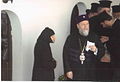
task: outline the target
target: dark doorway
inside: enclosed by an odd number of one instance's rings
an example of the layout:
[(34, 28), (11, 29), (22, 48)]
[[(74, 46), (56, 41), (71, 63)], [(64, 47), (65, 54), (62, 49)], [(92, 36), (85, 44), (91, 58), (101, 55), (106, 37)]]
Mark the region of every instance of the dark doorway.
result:
[(12, 28), (11, 30), (11, 25), (9, 17), (6, 11), (2, 10), (1, 13), (1, 80), (4, 81), (11, 81), (12, 79), (12, 37), (11, 32)]
[(71, 18), (71, 20), (70, 25), (71, 23), (70, 28), (70, 34), (78, 32), (76, 24), (76, 17), (83, 14), (86, 14), (85, 10), (86, 12), (86, 7), (84, 3), (80, 2), (78, 3), (77, 3), (74, 7), (72, 11)]
[(70, 25), (71, 23), (70, 28), (71, 26), (70, 32), (71, 34), (77, 32), (77, 31), (76, 27), (77, 29), (76, 25), (75, 20), (76, 22), (76, 18), (79, 14), (78, 7), (79, 6), (75, 5), (72, 12), (71, 17), (71, 21)]

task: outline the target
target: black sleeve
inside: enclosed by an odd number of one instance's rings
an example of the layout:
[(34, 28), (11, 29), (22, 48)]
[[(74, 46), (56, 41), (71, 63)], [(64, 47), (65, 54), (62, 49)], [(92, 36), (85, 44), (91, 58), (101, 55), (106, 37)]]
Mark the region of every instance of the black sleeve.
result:
[(64, 45), (63, 52), (63, 59), (64, 71), (65, 74), (70, 71), (71, 71), (71, 68), (69, 62), (68, 55), (70, 42), (70, 37), (69, 35)]
[[(56, 62), (54, 58), (48, 56), (44, 56), (40, 59), (42, 59), (42, 66), (43, 68), (54, 69), (56, 66)], [(48, 54), (46, 53), (48, 52), (44, 51), (43, 55)]]
[(98, 51), (97, 58), (99, 62), (100, 60), (104, 55), (105, 53), (105, 50), (104, 46), (97, 35), (95, 35), (96, 41), (96, 46), (98, 49)]

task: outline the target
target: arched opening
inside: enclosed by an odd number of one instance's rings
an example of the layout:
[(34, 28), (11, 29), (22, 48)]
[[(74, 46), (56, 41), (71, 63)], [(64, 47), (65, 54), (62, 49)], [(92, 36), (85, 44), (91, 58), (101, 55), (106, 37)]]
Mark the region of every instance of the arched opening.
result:
[(85, 10), (86, 12), (86, 7), (84, 3), (80, 2), (76, 5), (78, 6), (79, 14), (79, 15), (86, 14), (86, 13)]
[[(5, 11), (3, 12), (5, 12), (7, 17), (2, 19), (1, 17), (1, 19), (9, 22), (6, 23), (8, 24), (2, 25), (1, 23), (1, 29), (4, 29), (6, 25), (6, 30), (9, 30), (5, 33), (9, 35), (9, 36), (5, 38), (8, 39), (8, 43), (9, 47), (7, 49), (9, 49), (5, 52), (7, 53), (6, 56), (6, 58), (9, 60), (5, 63), (8, 63), (6, 64), (8, 65), (3, 64), (3, 60), (1, 56), (2, 61), (1, 59), (2, 62), (0, 62), (4, 65), (0, 67), (3, 69), (7, 69), (3, 71), (3, 75), (0, 76), (2, 77), (1, 80), (10, 81), (15, 79), (16, 77), (17, 74), (18, 76), (18, 72), (20, 69), (21, 54), (21, 50), (22, 34), (21, 25), (18, 17), (14, 12), (7, 10), (2, 10), (1, 12)], [(1, 30), (1, 36), (2, 34), (4, 30)], [(1, 40), (3, 40), (3, 37), (1, 37)], [(1, 46), (3, 49), (4, 50), (6, 49), (4, 48)], [(3, 54), (4, 53), (0, 54), (3, 55)], [(2, 12), (1, 15), (2, 17)], [(3, 66), (5, 65), (5, 67)], [(1, 22), (2, 24), (2, 21)]]
[(85, 10), (86, 12), (86, 7), (84, 3), (80, 2), (78, 2), (74, 7), (72, 11), (71, 17), (71, 21), (70, 25), (71, 23), (70, 28), (70, 33), (73, 34), (71, 33), (76, 33), (77, 31), (76, 23), (75, 23), (77, 15), (78, 16), (84, 14), (86, 14)]
[(1, 80), (4, 81), (11, 81), (12, 79), (12, 43), (11, 30), (12, 30), (11, 27), (11, 23), (8, 15), (6, 11), (2, 10), (4, 11), (1, 11)]

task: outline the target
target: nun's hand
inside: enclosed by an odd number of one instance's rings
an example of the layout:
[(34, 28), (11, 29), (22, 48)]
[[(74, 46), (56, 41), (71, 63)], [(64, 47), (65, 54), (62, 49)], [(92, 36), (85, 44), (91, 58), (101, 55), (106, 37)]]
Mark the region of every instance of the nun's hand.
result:
[(57, 63), (55, 59), (53, 57), (52, 62), (52, 67), (55, 69), (57, 65)]

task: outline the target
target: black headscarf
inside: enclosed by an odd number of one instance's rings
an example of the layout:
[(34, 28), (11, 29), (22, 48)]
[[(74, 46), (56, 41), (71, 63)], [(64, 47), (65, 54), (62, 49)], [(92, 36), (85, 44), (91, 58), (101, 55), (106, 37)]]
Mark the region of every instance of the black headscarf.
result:
[(52, 43), (53, 42), (50, 37), (51, 36), (55, 34), (53, 30), (48, 27), (46, 27), (42, 32), (38, 39), (37, 38), (37, 42), (42, 42), (40, 41), (47, 43)]

